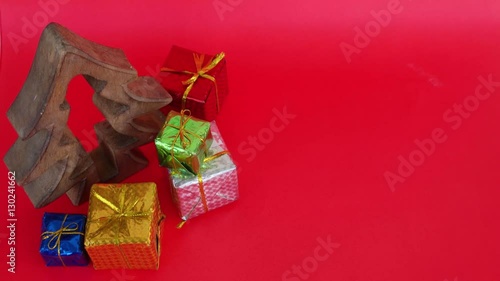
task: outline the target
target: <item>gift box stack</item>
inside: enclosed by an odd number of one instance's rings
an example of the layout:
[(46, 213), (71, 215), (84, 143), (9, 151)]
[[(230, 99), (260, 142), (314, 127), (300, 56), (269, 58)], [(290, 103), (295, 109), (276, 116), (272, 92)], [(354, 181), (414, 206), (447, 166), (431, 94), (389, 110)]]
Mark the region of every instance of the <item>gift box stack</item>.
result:
[[(173, 96), (173, 101), (164, 111), (167, 115), (163, 126), (155, 140), (160, 165), (165, 167), (164, 171), (169, 175), (172, 199), (178, 209), (181, 220), (179, 228), (188, 220), (212, 210), (228, 204), (238, 199), (238, 187), (237, 170), (214, 119), (220, 111), (228, 92), (225, 54), (221, 53), (213, 56), (201, 54), (175, 46), (171, 50), (161, 72), (155, 79)], [(85, 266), (91, 261), (95, 269), (158, 269), (160, 253), (161, 229), (165, 217), (161, 211), (156, 182), (144, 183), (98, 183), (91, 186), (90, 193), (88, 214), (45, 213), (42, 222), (40, 253), (47, 266)]]
[(174, 99), (171, 105), (174, 109), (168, 114), (165, 124), (155, 140), (160, 165), (167, 167), (172, 185), (171, 189), (174, 202), (177, 206), (181, 217), (184, 222), (197, 216), (235, 201), (238, 197), (238, 188), (237, 171), (214, 120), (227, 94), (227, 80), (224, 53), (213, 56), (209, 56), (190, 51), (174, 45), (158, 78), (163, 87), (173, 95)]

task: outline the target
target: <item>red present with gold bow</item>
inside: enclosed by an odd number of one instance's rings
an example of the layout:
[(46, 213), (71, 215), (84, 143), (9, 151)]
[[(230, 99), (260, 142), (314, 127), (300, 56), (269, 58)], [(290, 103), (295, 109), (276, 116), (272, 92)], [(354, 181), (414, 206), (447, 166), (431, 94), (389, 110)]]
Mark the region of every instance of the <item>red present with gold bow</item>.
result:
[(214, 120), (220, 110), (224, 100), (228, 93), (226, 62), (224, 53), (220, 53), (214, 56), (199, 53), (182, 48), (177, 46), (173, 46), (167, 58), (165, 63), (157, 77), (158, 82), (173, 96), (173, 100), (171, 104), (165, 108), (167, 112), (172, 109), (178, 111), (185, 109), (189, 109), (194, 117), (209, 121)]

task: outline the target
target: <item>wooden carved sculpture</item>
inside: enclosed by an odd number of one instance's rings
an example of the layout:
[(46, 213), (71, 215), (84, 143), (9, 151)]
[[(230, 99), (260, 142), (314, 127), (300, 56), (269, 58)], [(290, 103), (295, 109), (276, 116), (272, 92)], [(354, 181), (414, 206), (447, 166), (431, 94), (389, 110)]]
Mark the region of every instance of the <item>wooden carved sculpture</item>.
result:
[[(147, 166), (148, 161), (139, 151), (137, 147), (151, 141), (162, 126), (165, 116), (158, 110), (171, 102), (171, 97), (152, 77), (139, 77), (121, 50), (107, 47), (89, 41), (75, 34), (58, 24), (51, 23), (43, 31), (30, 72), (20, 92), (6, 115), (20, 137), (6, 154), (4, 161), (10, 170), (16, 172), (17, 183), (23, 187), (36, 208), (46, 205), (65, 193), (75, 205), (79, 204), (86, 189), (96, 182), (120, 181)], [(94, 90), (93, 102), (107, 119), (95, 125), (95, 129), (100, 145), (88, 154), (67, 126), (70, 107), (65, 98), (68, 83), (76, 76), (82, 74)]]

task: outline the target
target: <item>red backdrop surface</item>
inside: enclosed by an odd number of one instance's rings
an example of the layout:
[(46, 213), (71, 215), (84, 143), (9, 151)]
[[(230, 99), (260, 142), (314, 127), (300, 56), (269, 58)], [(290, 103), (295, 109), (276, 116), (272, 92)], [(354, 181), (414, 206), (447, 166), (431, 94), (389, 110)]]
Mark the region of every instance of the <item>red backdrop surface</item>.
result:
[[(152, 144), (142, 149), (150, 160), (149, 167), (125, 181), (129, 182), (152, 181), (158, 183), (162, 207), (167, 216), (159, 271), (96, 271), (92, 268), (46, 268), (38, 252), (41, 220), (44, 212), (86, 213), (88, 204), (75, 207), (64, 196), (43, 209), (34, 209), (21, 187), (16, 188), (15, 274), (8, 272), (9, 236), (7, 217), (7, 167), (1, 164), (0, 221), (0, 274), (2, 280), (335, 280), (366, 281), (370, 280), (481, 281), (500, 280), (499, 163), (500, 71), (500, 2), (495, 0), (433, 1), (387, 0), (339, 1), (260, 0), (128, 1), (35, 1), (1, 0), (1, 90), (0, 118), (2, 133), (0, 152), (2, 157), (18, 136), (4, 115), (27, 76), (43, 26), (49, 21), (58, 22), (84, 37), (105, 45), (122, 48), (140, 75), (155, 75), (173, 43), (206, 53), (225, 51), (227, 55), (230, 93), (217, 121), (234, 159), (240, 167), (240, 201), (194, 219), (179, 231), (175, 227), (179, 220), (167, 190), (167, 174), (160, 168)], [(88, 149), (95, 147), (91, 126), (103, 118), (91, 101), (91, 88), (78, 76), (70, 85), (67, 98), (71, 106), (70, 127)], [(285, 122), (279, 118), (285, 109), (289, 113)]]

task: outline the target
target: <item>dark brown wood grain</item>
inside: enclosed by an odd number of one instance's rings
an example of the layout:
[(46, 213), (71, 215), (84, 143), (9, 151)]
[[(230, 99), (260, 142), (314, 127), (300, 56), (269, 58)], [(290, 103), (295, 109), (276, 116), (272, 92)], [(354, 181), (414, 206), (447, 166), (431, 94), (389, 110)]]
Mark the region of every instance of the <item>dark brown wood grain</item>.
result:
[[(35, 207), (43, 207), (65, 193), (75, 205), (81, 201), (86, 189), (96, 182), (120, 181), (147, 166), (148, 161), (136, 148), (153, 140), (165, 119), (159, 109), (170, 103), (172, 98), (152, 77), (138, 77), (137, 71), (132, 67), (121, 50), (100, 45), (80, 37), (58, 24), (51, 23), (43, 31), (30, 72), (20, 92), (8, 111), (7, 116), (19, 136), (17, 140), (7, 153), (4, 160), (9, 169), (16, 172), (17, 183), (24, 188)], [(91, 98), (107, 120), (94, 125), (100, 146), (88, 154), (67, 125), (70, 107), (65, 98), (68, 84), (76, 75), (83, 75), (95, 92)]]

